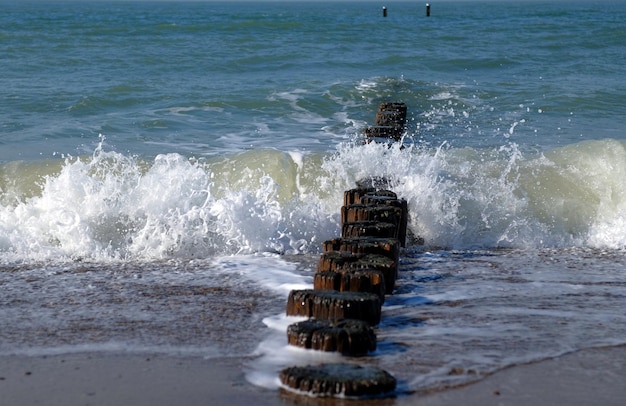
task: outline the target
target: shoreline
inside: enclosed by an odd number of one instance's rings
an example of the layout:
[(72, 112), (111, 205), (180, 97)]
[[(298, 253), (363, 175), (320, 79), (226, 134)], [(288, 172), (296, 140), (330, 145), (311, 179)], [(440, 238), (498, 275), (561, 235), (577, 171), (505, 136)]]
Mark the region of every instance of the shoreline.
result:
[[(189, 405), (235, 406), (252, 404), (261, 406), (294, 405), (333, 405), (356, 404), (356, 401), (343, 399), (318, 399), (254, 386), (245, 380), (245, 364), (249, 359), (242, 357), (204, 359), (199, 357), (186, 357), (165, 355), (113, 353), (75, 353), (59, 355), (0, 355), (0, 406), (45, 404), (50, 405), (112, 405), (131, 404), (135, 406), (149, 405), (153, 406), (174, 404)], [(358, 400), (359, 406), (450, 405), (454, 404), (479, 405), (523, 405), (544, 406), (557, 404), (582, 405), (594, 404), (613, 405), (622, 404), (626, 394), (622, 381), (626, 375), (626, 345), (582, 350), (544, 361), (509, 367), (475, 382), (456, 388), (403, 395), (394, 398)]]

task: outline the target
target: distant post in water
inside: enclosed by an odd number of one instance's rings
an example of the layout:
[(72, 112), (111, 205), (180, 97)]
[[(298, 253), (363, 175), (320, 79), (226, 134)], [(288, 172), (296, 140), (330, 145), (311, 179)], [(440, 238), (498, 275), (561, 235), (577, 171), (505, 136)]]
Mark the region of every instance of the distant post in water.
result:
[(383, 11), (383, 17), (387, 17), (387, 9), (384, 5), (382, 9)]
[(426, 16), (429, 17), (430, 15), (430, 4), (428, 3), (426, 3)]

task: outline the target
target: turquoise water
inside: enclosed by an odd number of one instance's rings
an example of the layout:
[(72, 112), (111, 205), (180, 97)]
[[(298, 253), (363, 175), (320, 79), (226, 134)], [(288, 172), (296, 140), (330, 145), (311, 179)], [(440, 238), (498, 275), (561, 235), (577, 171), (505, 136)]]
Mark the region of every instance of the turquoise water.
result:
[[(476, 379), (477, 374), (449, 376), (451, 369), (479, 371), (478, 377), (516, 363), (536, 360), (587, 347), (623, 343), (624, 253), (626, 237), (626, 24), (626, 4), (617, 2), (432, 2), (429, 18), (422, 2), (389, 2), (387, 18), (378, 2), (227, 2), (3, 1), (0, 22), (0, 281), (0, 353), (99, 350), (190, 352), (207, 356), (256, 354), (262, 361), (251, 367), (250, 381), (273, 388), (276, 365), (264, 361), (277, 351), (283, 353), (284, 327), (280, 317), (289, 288), (309, 286), (323, 240), (338, 236), (343, 191), (364, 177), (386, 176), (409, 205), (411, 234), (425, 238), (425, 246), (410, 244), (403, 253), (403, 273), (395, 295), (386, 301), (379, 336), (380, 352), (366, 362), (381, 364), (400, 377), (403, 390), (412, 391)], [(410, 117), (402, 148), (362, 143), (363, 128), (373, 123), (379, 102), (405, 101)], [(238, 301), (247, 302), (245, 316), (210, 319), (221, 327), (201, 330), (193, 314), (205, 307), (234, 310)], [(246, 332), (230, 345), (224, 345), (243, 324)], [(297, 362), (303, 354), (292, 354), (279, 362)], [(206, 295), (222, 285), (229, 295)], [(257, 348), (259, 334), (269, 338)]]
[(588, 139), (623, 138), (624, 118), (624, 4), (611, 2), (507, 2), (433, 3), (430, 19), (424, 16), (424, 4), (404, 1), (388, 6), (388, 18), (383, 18), (378, 2), (243, 3), (197, 2), (74, 2), (4, 3), (1, 19), (2, 102), (2, 161), (42, 159), (55, 152), (75, 155), (94, 151), (100, 133), (116, 151), (150, 157), (169, 152), (201, 156), (272, 146), (283, 150), (332, 151), (335, 144), (354, 137), (373, 116), (378, 102), (386, 98), (407, 102), (412, 120), (410, 134), (420, 140), (437, 144), (445, 140), (459, 146), (488, 146), (515, 143), (550, 148)]

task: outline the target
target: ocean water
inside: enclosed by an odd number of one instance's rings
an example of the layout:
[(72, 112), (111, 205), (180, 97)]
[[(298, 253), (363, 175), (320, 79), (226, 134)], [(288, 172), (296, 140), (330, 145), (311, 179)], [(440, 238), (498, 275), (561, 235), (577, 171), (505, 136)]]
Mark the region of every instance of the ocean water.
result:
[[(397, 290), (386, 300), (375, 353), (356, 362), (381, 366), (399, 378), (400, 394), (469, 382), (511, 365), (543, 359), (582, 349), (626, 343), (625, 297), (626, 229), (626, 3), (605, 1), (431, 2), (430, 18), (421, 2), (294, 2), (0, 1), (0, 354), (47, 354), (82, 351), (154, 352), (209, 357), (245, 357), (249, 382), (276, 389), (279, 368), (338, 357), (287, 347), (284, 310), (290, 289), (310, 287), (323, 240), (339, 236), (342, 193), (363, 178), (385, 176), (409, 206), (411, 236), (425, 238), (424, 246), (411, 239), (403, 251)], [(409, 124), (401, 144), (362, 144), (363, 128), (373, 123), (379, 102), (400, 101), (407, 103)]]

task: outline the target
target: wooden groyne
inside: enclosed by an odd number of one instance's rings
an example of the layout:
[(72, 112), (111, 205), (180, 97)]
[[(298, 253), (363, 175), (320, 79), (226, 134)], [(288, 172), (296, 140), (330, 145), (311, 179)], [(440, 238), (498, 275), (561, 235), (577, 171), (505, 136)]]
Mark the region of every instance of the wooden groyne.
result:
[[(312, 289), (294, 290), (290, 292), (286, 308), (286, 315), (305, 316), (307, 320), (290, 325), (287, 330), (288, 344), (308, 349), (341, 353), (346, 356), (362, 356), (375, 350), (377, 345), (374, 327), (380, 323), (382, 306), (386, 295), (392, 294), (398, 274), (399, 250), (406, 245), (408, 216), (407, 202), (385, 187), (389, 184), (383, 177), (357, 182), (357, 187), (344, 192), (344, 201), (341, 210), (342, 227), (340, 236), (324, 242)], [(377, 368), (363, 367), (348, 362), (285, 368), (278, 374), (284, 388), (317, 396), (338, 396), (359, 397), (392, 394), (396, 387), (396, 380), (390, 373)], [(371, 142), (383, 137), (387, 142), (400, 140), (405, 130), (407, 109), (404, 103), (381, 103), (376, 118), (376, 125), (365, 130), (366, 142)]]

